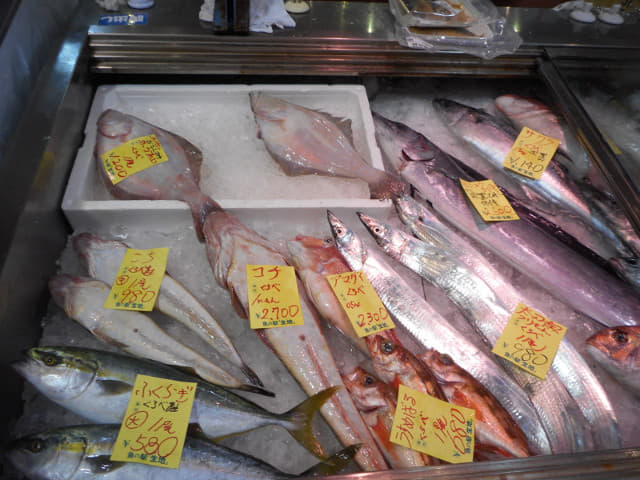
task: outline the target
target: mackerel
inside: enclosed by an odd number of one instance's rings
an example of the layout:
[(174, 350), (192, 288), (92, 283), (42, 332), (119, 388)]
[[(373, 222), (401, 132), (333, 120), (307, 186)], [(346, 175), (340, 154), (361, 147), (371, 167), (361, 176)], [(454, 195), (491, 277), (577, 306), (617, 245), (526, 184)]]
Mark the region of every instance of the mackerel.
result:
[(433, 348), (452, 357), (456, 363), (466, 370), (492, 392), (523, 430), (534, 451), (541, 453), (551, 453), (548, 437), (534, 407), (525, 392), (511, 378), (506, 371), (472, 343), (458, 334), (455, 329), (400, 277), (378, 252), (367, 249), (360, 238), (332, 213), (328, 211), (328, 218), (337, 246), (352, 270), (364, 272), (389, 312), (400, 325), (425, 349)]

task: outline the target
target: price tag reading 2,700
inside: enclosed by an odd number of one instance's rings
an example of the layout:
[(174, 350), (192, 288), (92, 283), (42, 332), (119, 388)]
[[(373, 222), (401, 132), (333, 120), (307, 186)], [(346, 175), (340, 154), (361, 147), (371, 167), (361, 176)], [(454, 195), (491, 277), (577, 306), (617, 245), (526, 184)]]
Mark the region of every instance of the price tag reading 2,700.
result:
[(391, 433), (391, 441), (411, 449), (419, 451), (451, 463), (463, 463), (473, 461), (473, 456), (475, 441), (475, 410), (449, 403), (400, 384), (398, 394), (398, 400)]
[(134, 462), (169, 468), (179, 468), (183, 448), (197, 386), (196, 382), (183, 382), (142, 375), (137, 375), (127, 410), (111, 455), (111, 460)]
[(528, 372), (542, 379), (546, 378), (548, 371), (552, 364), (560, 344), (567, 330), (564, 326), (551, 320), (539, 312), (521, 303), (517, 307), (501, 336), (491, 352), (508, 360)]
[(293, 267), (280, 265), (247, 265), (246, 267), (251, 328), (257, 329), (303, 325), (304, 319), (298, 291), (297, 278)]
[(326, 278), (352, 323), (357, 334), (362, 337), (385, 330), (394, 328), (395, 326), (381, 300), (366, 276), (362, 271), (356, 271), (326, 276)]

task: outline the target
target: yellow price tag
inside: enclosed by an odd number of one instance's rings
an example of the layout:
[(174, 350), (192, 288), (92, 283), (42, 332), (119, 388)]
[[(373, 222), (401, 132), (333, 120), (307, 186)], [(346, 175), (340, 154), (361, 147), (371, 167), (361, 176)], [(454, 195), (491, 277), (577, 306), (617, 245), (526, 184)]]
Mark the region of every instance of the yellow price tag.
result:
[(183, 382), (141, 375), (137, 375), (133, 391), (111, 457), (115, 461), (127, 461), (169, 468), (179, 468), (183, 448), (197, 386), (196, 382)]
[(395, 443), (414, 450), (419, 451), (451, 463), (464, 463), (473, 461), (475, 441), (475, 410), (449, 403), (400, 384), (398, 394), (398, 400), (390, 440)]
[(519, 217), (507, 199), (493, 181), (489, 179), (481, 181), (470, 182), (460, 179), (461, 185), (467, 196), (484, 221), (499, 221), (518, 220)]
[(348, 272), (326, 276), (327, 280), (340, 302), (359, 337), (364, 337), (384, 330), (396, 328), (392, 320), (377, 293), (364, 272), (357, 272)]
[(523, 175), (535, 179), (539, 179), (543, 174), (561, 142), (561, 141), (544, 135), (533, 130), (527, 127), (523, 127), (512, 147), (503, 164), (504, 167)]
[(545, 379), (549, 369), (552, 364), (560, 344), (567, 331), (566, 327), (551, 320), (539, 312), (521, 303), (517, 307), (501, 336), (491, 352), (510, 361), (521, 368), (541, 379)]
[(250, 325), (252, 329), (257, 329), (301, 325), (305, 324), (300, 301), (297, 282), (294, 267), (278, 265), (246, 265), (250, 316)]
[(104, 166), (108, 176), (114, 185), (134, 174), (153, 166), (168, 161), (169, 159), (160, 142), (156, 135), (153, 134), (148, 136), (139, 137), (129, 141), (101, 155)]
[(155, 248), (146, 250), (128, 249), (117, 276), (114, 282), (108, 298), (104, 305), (105, 308), (129, 310), (149, 311), (153, 309), (165, 273), (169, 248)]

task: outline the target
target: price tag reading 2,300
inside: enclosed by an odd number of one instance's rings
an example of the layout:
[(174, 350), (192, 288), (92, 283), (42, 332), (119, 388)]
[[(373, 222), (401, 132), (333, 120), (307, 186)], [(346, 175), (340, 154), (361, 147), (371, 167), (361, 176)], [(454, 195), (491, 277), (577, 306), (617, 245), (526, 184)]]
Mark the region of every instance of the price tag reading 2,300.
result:
[(567, 330), (564, 326), (551, 320), (539, 312), (520, 302), (501, 336), (491, 352), (508, 360), (528, 372), (542, 379), (546, 378), (548, 371), (552, 364), (560, 344)]
[(135, 138), (101, 155), (102, 160), (107, 174), (111, 181), (114, 185), (124, 180), (130, 176), (157, 164), (168, 161), (169, 159), (160, 142), (156, 135), (152, 135)]
[(393, 442), (411, 449), (422, 452), (448, 462), (455, 463), (473, 462), (475, 439), (475, 410), (452, 404), (399, 384), (398, 400), (390, 440)]
[(292, 326), (305, 324), (300, 301), (297, 283), (297, 278), (293, 267), (278, 265), (246, 265), (251, 329), (257, 329)]
[(503, 164), (504, 167), (525, 176), (535, 179), (540, 179), (543, 174), (561, 142), (559, 140), (546, 136), (525, 126), (521, 131), (513, 145)]
[(519, 217), (507, 199), (492, 180), (487, 180), (470, 182), (460, 179), (461, 185), (467, 196), (477, 211), (485, 222), (496, 221), (518, 220)]
[(132, 395), (111, 456), (111, 460), (134, 462), (169, 468), (179, 468), (183, 448), (197, 386), (196, 382), (182, 382), (142, 375), (138, 375), (133, 390)]
[(396, 328), (381, 300), (364, 273), (357, 271), (326, 276), (329, 283), (354, 327), (357, 334), (362, 337), (385, 330)]
[(164, 279), (169, 249), (165, 247), (145, 250), (128, 249), (104, 306), (106, 308), (128, 310), (151, 311), (156, 301), (160, 287)]

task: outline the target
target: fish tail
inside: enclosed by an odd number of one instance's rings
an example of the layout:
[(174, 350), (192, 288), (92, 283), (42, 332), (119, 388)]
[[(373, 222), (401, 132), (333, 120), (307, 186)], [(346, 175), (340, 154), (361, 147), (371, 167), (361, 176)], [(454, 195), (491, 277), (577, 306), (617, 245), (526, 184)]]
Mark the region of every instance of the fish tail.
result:
[(381, 199), (390, 199), (405, 193), (410, 193), (410, 189), (407, 184), (397, 177), (387, 172), (376, 170), (379, 172), (372, 181), (368, 182), (372, 198)]
[(294, 425), (291, 427), (286, 427), (289, 432), (297, 441), (314, 455), (319, 458), (326, 460), (327, 456), (320, 442), (313, 432), (313, 421), (316, 415), (333, 394), (339, 390), (340, 386), (334, 386), (321, 391), (317, 393), (282, 415), (285, 418)]
[(363, 444), (353, 444), (341, 450), (330, 457), (307, 470), (301, 473), (299, 476), (304, 478), (312, 476), (325, 476), (337, 474), (352, 461)]
[(243, 363), (241, 367), (240, 368), (243, 374), (248, 378), (251, 383), (259, 387), (264, 387), (264, 383), (262, 382), (258, 376), (250, 367)]
[(202, 241), (204, 240), (203, 227), (205, 221), (209, 214), (216, 211), (221, 211), (222, 207), (214, 200), (207, 196), (203, 196), (203, 198), (199, 201), (191, 204), (194, 223), (198, 237)]

